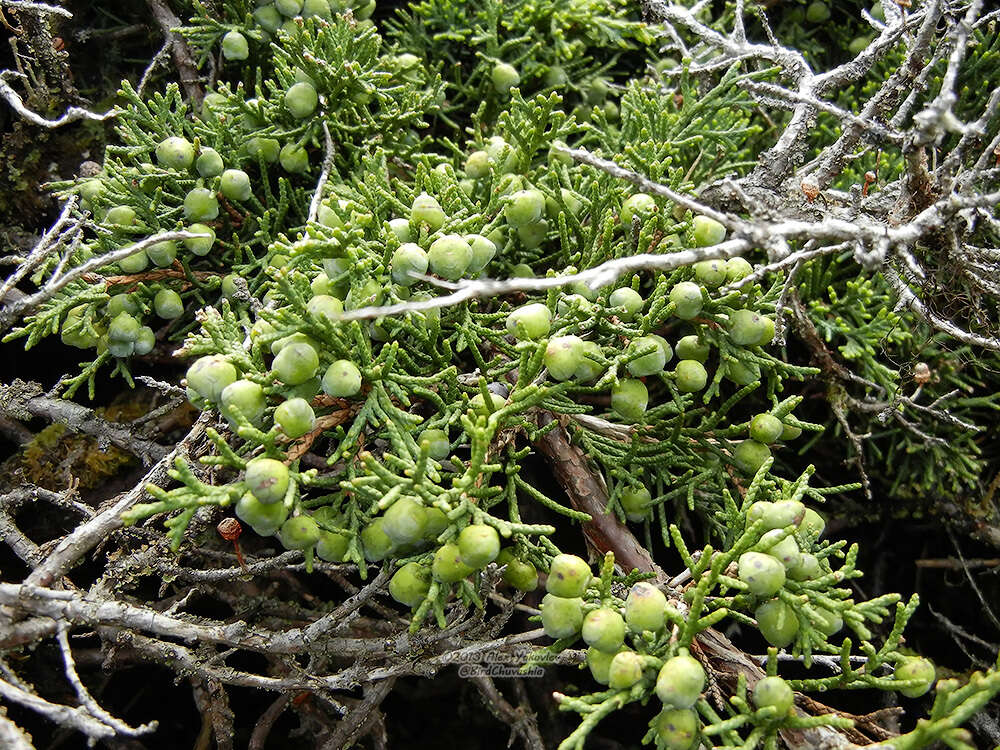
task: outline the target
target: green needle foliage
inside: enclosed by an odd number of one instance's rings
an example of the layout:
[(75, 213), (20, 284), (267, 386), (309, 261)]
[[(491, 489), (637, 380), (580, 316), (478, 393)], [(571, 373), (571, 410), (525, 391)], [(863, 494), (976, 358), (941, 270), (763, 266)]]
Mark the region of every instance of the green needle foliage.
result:
[[(769, 260), (763, 254), (627, 272), (599, 287), (576, 283), (411, 309), (445, 294), (441, 281), (561, 276), (640, 254), (663, 257), (724, 242), (725, 226), (565, 154), (564, 143), (607, 157), (683, 195), (753, 168), (764, 143), (788, 118), (750, 93), (783, 81), (780, 65), (716, 65), (659, 54), (657, 30), (641, 21), (633, 4), (608, 0), (413, 3), (377, 27), (372, 3), (324, 3), (289, 19), (268, 3), (228, 0), (194, 6), (181, 32), (201, 58), (222, 62), (219, 82), (196, 107), (173, 85), (145, 100), (123, 83), (115, 135), (98, 176), (51, 186), (62, 197), (76, 196), (86, 228), (67, 263), (78, 264), (157, 233), (181, 229), (210, 236), (149, 250), (63, 287), (11, 333), (31, 346), (50, 334), (83, 351), (82, 369), (63, 383), (68, 397), (108, 369), (130, 382), (133, 361), (157, 344), (189, 362), (186, 389), (193, 405), (221, 418), (209, 432), (211, 483), (179, 458), (165, 483), (124, 515), (128, 524), (163, 515), (173, 550), (187, 543), (186, 527), (205, 506), (229, 508), (256, 532), (323, 560), (392, 569), (389, 593), (411, 613), (411, 629), (444, 627), (454, 602), (482, 609), (499, 560), (515, 586), (529, 591), (549, 571), (541, 619), (558, 652), (579, 643), (579, 623), (565, 636), (551, 619), (586, 618), (598, 610), (629, 618), (641, 574), (616, 570), (611, 552), (590, 584), (571, 597), (554, 593), (555, 531), (589, 522), (593, 515), (530, 483), (525, 472), (550, 430), (565, 430), (608, 489), (605, 511), (629, 526), (651, 551), (666, 545), (687, 569), (647, 627), (630, 627), (610, 652), (590, 647), (591, 691), (557, 698), (582, 721), (560, 748), (581, 748), (600, 721), (629, 703), (653, 704), (647, 741), (659, 747), (774, 748), (785, 729), (834, 733), (852, 720), (793, 709), (740, 675), (734, 689), (714, 697), (698, 686), (689, 702), (670, 697), (670, 660), (704, 652), (698, 639), (733, 622), (773, 643), (766, 666), (775, 691), (929, 691), (935, 674), (899, 677), (904, 629), (918, 603), (892, 594), (863, 601), (849, 583), (860, 575), (857, 546), (823, 539), (818, 508), (827, 498), (877, 486), (898, 497), (946, 495), (979, 482), (985, 465), (975, 431), (994, 417), (996, 395), (981, 396), (994, 362), (934, 330), (909, 308), (899, 308), (887, 279), (857, 265), (850, 247), (740, 282)], [(960, 724), (1000, 690), (996, 671), (938, 683), (930, 715), (891, 747), (971, 746)], [(812, 486), (812, 451), (852, 456), (879, 476), (837, 486)], [(793, 7), (775, 32), (817, 66), (826, 49)], [(901, 177), (904, 159), (867, 154), (834, 185), (846, 191), (877, 165), (881, 184)], [(902, 61), (889, 55), (840, 100), (871, 95)], [(996, 45), (983, 38), (965, 74), (995, 76)], [(775, 334), (776, 311), (796, 310), (806, 348)], [(833, 141), (839, 121), (822, 115), (811, 148)], [(781, 680), (778, 650), (801, 661), (803, 676)], [(163, 290), (179, 294), (179, 315), (162, 315)], [(48, 263), (34, 275), (40, 285), (58, 270)], [(713, 21), (720, 30), (733, 24), (731, 8)], [(823, 406), (803, 405), (819, 383)], [(382, 305), (402, 312), (349, 315)]]

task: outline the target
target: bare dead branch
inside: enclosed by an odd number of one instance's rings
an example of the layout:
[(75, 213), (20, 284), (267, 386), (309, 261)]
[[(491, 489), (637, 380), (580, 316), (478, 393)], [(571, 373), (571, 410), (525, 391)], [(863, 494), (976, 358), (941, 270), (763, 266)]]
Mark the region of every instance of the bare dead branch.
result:
[(9, 386), (0, 386), (0, 412), (8, 416), (20, 419), (39, 417), (54, 423), (63, 424), (72, 431), (93, 436), (102, 442), (113, 444), (133, 454), (145, 465), (151, 465), (168, 453), (169, 449), (153, 441), (142, 439), (129, 427), (104, 420), (92, 410), (68, 400), (39, 395), (25, 397), (34, 389), (18, 380)]
[(476, 686), (482, 698), (484, 704), (493, 715), (510, 726), (512, 735), (511, 740), (516, 736), (520, 738), (528, 750), (544, 750), (545, 746), (538, 728), (534, 715), (526, 711), (524, 706), (515, 707), (502, 695), (492, 678), (486, 674), (480, 674), (469, 678)]
[(26, 584), (37, 586), (48, 586), (61, 577), (70, 569), (81, 562), (84, 555), (105, 538), (110, 533), (123, 525), (122, 514), (140, 500), (145, 494), (146, 484), (161, 482), (166, 479), (166, 470), (175, 457), (185, 455), (191, 443), (201, 437), (210, 421), (210, 415), (203, 414), (185, 437), (167, 454), (157, 461), (138, 484), (116, 501), (62, 539), (53, 552), (31, 574), (26, 580)]
[(15, 11), (20, 10), (43, 14), (58, 15), (67, 18), (72, 18), (73, 14), (65, 8), (58, 6), (40, 2), (34, 2), (30, 0), (0, 0), (0, 7), (8, 8)]
[(34, 746), (29, 735), (28, 735), (12, 721), (4, 715), (2, 709), (0, 709), (0, 746), (13, 750), (34, 750)]
[(76, 695), (81, 707), (94, 719), (107, 725), (115, 734), (127, 736), (139, 736), (153, 732), (159, 726), (156, 721), (134, 728), (113, 716), (100, 706), (80, 680), (69, 642), (67, 626), (60, 626), (57, 631), (57, 639), (63, 659), (65, 674)]
[(354, 745), (357, 740), (364, 736), (371, 722), (372, 716), (394, 687), (396, 678), (390, 678), (366, 687), (363, 699), (352, 708), (336, 727), (332, 736), (321, 746), (321, 750), (346, 750)]
[(182, 22), (173, 12), (163, 0), (147, 0), (147, 5), (160, 28), (167, 42), (171, 46), (174, 62), (179, 74), (181, 84), (190, 100), (199, 106), (204, 96), (204, 92), (193, 54), (185, 39), (174, 30), (182, 26)]
[(323, 122), (324, 142), (324, 158), (321, 173), (311, 199), (308, 216), (308, 221), (313, 222), (316, 220), (321, 203), (324, 190), (332, 169), (335, 152), (335, 145), (327, 123)]
[(198, 234), (185, 231), (170, 231), (151, 236), (133, 244), (92, 258), (66, 272), (54, 274), (39, 291), (15, 301), (0, 310), (0, 331), (6, 330), (20, 317), (28, 314), (40, 305), (54, 296), (68, 285), (90, 273), (135, 254), (161, 242), (207, 237), (208, 235)]
[(24, 76), (16, 71), (5, 70), (0, 72), (0, 94), (18, 115), (36, 125), (48, 129), (55, 129), (82, 120), (104, 121), (116, 115), (117, 111), (113, 109), (103, 113), (95, 113), (81, 107), (73, 106), (68, 107), (64, 114), (54, 120), (45, 118), (29, 109), (25, 104), (20, 94), (8, 83), (7, 78)]

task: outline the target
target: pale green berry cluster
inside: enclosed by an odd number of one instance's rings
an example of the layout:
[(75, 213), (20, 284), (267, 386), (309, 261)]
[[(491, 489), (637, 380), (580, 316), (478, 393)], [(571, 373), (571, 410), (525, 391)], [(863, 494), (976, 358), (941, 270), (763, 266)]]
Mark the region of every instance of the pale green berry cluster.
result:
[[(389, 221), (391, 230), (400, 244), (393, 253), (390, 262), (390, 270), (393, 281), (405, 287), (413, 285), (421, 275), (429, 272), (442, 278), (453, 281), (477, 275), (484, 271), (497, 254), (498, 248), (493, 239), (477, 234), (458, 234), (443, 231), (448, 217), (435, 197), (422, 191), (413, 200), (408, 219), (399, 218)], [(425, 238), (425, 246), (413, 241)]]
[(573, 113), (579, 122), (596, 122), (595, 113), (602, 119), (604, 123), (613, 124), (618, 122), (620, 118), (620, 106), (617, 100), (620, 89), (616, 89), (611, 80), (604, 75), (596, 75), (581, 83), (581, 95), (582, 101), (574, 107)]
[(264, 0), (258, 2), (252, 14), (254, 25), (249, 28), (234, 26), (222, 35), (220, 42), (223, 59), (232, 62), (242, 62), (247, 60), (251, 53), (251, 39), (268, 42), (280, 32), (294, 36), (299, 32), (301, 20), (315, 18), (329, 21), (336, 15), (349, 11), (358, 22), (369, 23), (376, 6), (375, 0), (363, 0), (358, 3), (347, 3), (340, 0)]
[(833, 572), (825, 555), (815, 553), (820, 550), (817, 543), (825, 528), (825, 521), (819, 513), (798, 501), (786, 500), (777, 502), (757, 501), (746, 510), (747, 525), (761, 521), (763, 533), (758, 542), (740, 556), (738, 562), (738, 577), (756, 601), (754, 615), (761, 633), (769, 643), (780, 648), (791, 645), (797, 638), (804, 618), (824, 638), (834, 635), (843, 628), (843, 619), (833, 604), (840, 604), (839, 600), (829, 600), (832, 606), (812, 605), (793, 607), (786, 598), (779, 595), (789, 582), (793, 585), (805, 585)]
[(649, 723), (661, 747), (685, 749), (693, 746), (702, 724), (695, 707), (706, 687), (707, 677), (704, 667), (683, 648), (679, 648), (662, 639), (671, 621), (679, 615), (659, 588), (647, 581), (633, 584), (624, 602), (613, 597), (594, 600), (590, 567), (578, 556), (562, 554), (553, 558), (546, 583), (547, 593), (541, 602), (541, 621), (546, 634), (569, 646), (579, 638), (586, 644), (586, 665), (594, 681), (612, 691), (620, 691), (635, 697), (655, 694), (663, 708)]

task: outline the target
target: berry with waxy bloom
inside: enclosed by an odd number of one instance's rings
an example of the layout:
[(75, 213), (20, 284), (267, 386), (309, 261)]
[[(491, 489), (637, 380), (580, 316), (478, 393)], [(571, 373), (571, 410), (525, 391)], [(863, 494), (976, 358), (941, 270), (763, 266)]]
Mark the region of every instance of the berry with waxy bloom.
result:
[(656, 687), (656, 694), (664, 704), (676, 708), (689, 708), (696, 703), (705, 685), (706, 675), (703, 667), (698, 661), (686, 653), (682, 653), (667, 660), (661, 668), (657, 678)]
[(288, 438), (297, 438), (311, 431), (315, 424), (315, 414), (309, 402), (302, 398), (291, 398), (279, 404), (274, 413), (274, 422)]
[(610, 608), (604, 607), (586, 613), (581, 630), (582, 637), (589, 646), (610, 653), (617, 653), (624, 643), (626, 627), (623, 617), (616, 611)]
[(431, 572), (427, 567), (416, 562), (409, 562), (404, 565), (394, 574), (389, 583), (389, 592), (393, 599), (401, 604), (412, 608), (418, 606), (427, 595), (431, 582)]
[(592, 575), (589, 565), (580, 557), (570, 554), (559, 554), (552, 559), (546, 584), (547, 591), (557, 596), (569, 598), (581, 597), (592, 579)]
[(458, 537), (458, 545), (462, 561), (472, 569), (481, 569), (494, 560), (500, 552), (500, 542), (499, 535), (494, 527), (483, 524), (473, 524), (463, 528)]
[(578, 597), (569, 598), (557, 596), (548, 592), (543, 598), (541, 604), (541, 619), (544, 631), (550, 637), (556, 639), (566, 638), (577, 634), (582, 626), (583, 620), (583, 599)]
[(738, 576), (740, 580), (747, 584), (750, 592), (758, 596), (769, 597), (777, 593), (784, 585), (786, 578), (785, 568), (781, 561), (770, 555), (759, 552), (751, 551), (741, 554), (738, 563)]
[(301, 81), (291, 85), (286, 92), (284, 100), (286, 108), (290, 111), (295, 118), (302, 119), (308, 117), (315, 111), (318, 105), (318, 93), (312, 84), (306, 81)]
[(633, 632), (638, 633), (645, 631), (657, 632), (663, 627), (666, 621), (665, 609), (667, 604), (666, 596), (655, 586), (647, 582), (638, 582), (632, 588), (625, 602), (625, 619), (629, 629)]
[(608, 684), (610, 688), (618, 690), (629, 689), (642, 679), (643, 671), (643, 664), (642, 657), (631, 651), (621, 651), (614, 656), (609, 667), (608, 678)]
[(936, 672), (933, 662), (925, 658), (915, 657), (905, 657), (896, 664), (894, 676), (897, 680), (920, 680), (915, 686), (898, 689), (900, 693), (909, 698), (916, 698), (928, 692), (933, 685), (936, 678)]
[(195, 154), (193, 145), (183, 137), (175, 136), (169, 137), (158, 144), (155, 151), (158, 163), (162, 166), (179, 170), (185, 170), (190, 168), (194, 162)]
[(783, 717), (790, 711), (794, 703), (794, 692), (783, 678), (776, 676), (769, 676), (758, 681), (753, 690), (752, 695), (754, 705), (760, 708), (771, 707), (775, 709), (777, 718)]
[(249, 47), (246, 37), (238, 31), (233, 30), (225, 34), (222, 40), (222, 52), (224, 59), (232, 61), (241, 61), (246, 60), (249, 56)]

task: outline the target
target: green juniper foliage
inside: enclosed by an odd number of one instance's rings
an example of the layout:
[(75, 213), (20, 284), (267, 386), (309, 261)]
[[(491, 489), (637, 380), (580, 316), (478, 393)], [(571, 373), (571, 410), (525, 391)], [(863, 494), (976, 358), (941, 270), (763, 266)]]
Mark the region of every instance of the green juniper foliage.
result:
[[(311, 2), (289, 17), (273, 3), (228, 0), (194, 5), (182, 32), (204, 64), (220, 61), (220, 81), (197, 107), (171, 86), (145, 100), (124, 83), (115, 145), (107, 149), (100, 175), (52, 186), (91, 222), (69, 262), (75, 265), (153, 234), (184, 228), (202, 237), (152, 247), (61, 289), (13, 332), (31, 346), (49, 334), (82, 351), (83, 368), (64, 382), (69, 396), (107, 369), (131, 382), (131, 362), (160, 345), (189, 361), (185, 385), (192, 404), (221, 418), (210, 430), (212, 483), (179, 457), (166, 482), (124, 515), (128, 524), (162, 514), (175, 551), (201, 507), (229, 508), (254, 531), (315, 559), (393, 570), (388, 592), (411, 613), (411, 629), (445, 627), (454, 606), (482, 607), (497, 562), (508, 588), (530, 592), (548, 575), (539, 621), (555, 642), (535, 656), (586, 645), (587, 688), (559, 703), (582, 720), (561, 748), (580, 748), (601, 720), (630, 702), (650, 703), (648, 741), (661, 748), (775, 747), (784, 730), (836, 731), (852, 720), (793, 709), (789, 692), (898, 691), (912, 697), (937, 690), (929, 717), (891, 746), (971, 748), (958, 726), (1000, 689), (996, 671), (935, 683), (934, 666), (902, 649), (904, 628), (918, 603), (891, 594), (864, 601), (854, 589), (858, 546), (823, 539), (825, 497), (875, 488), (895, 495), (946, 494), (979, 482), (984, 464), (975, 436), (998, 406), (981, 388), (995, 364), (897, 305), (889, 281), (857, 264), (851, 247), (743, 281), (768, 260), (762, 253), (623, 275), (599, 288), (582, 283), (368, 317), (343, 314), (438, 297), (444, 280), (561, 276), (639, 254), (663, 255), (724, 243), (726, 226), (569, 156), (563, 146), (585, 147), (682, 194), (750, 169), (790, 117), (755, 94), (783, 81), (781, 65), (705, 64), (712, 52), (697, 45), (681, 60), (660, 52), (659, 29), (642, 21), (632, 4), (610, 0), (542, 0), (412, 3), (378, 26), (371, 19), (376, 3)], [(594, 578), (586, 561), (562, 554), (551, 535), (592, 519), (569, 500), (534, 487), (519, 472), (548, 432), (564, 428), (608, 487), (606, 512), (627, 523), (650, 550), (667, 546), (682, 559), (687, 574), (660, 589), (605, 557)], [(720, 702), (707, 693), (702, 637), (730, 622), (770, 642), (766, 679), (752, 685), (742, 673)], [(839, 450), (882, 472), (854, 483), (822, 487), (799, 459), (814, 450)], [(815, 3), (785, 12), (774, 32), (819, 67), (829, 51), (816, 37), (820, 11)], [(867, 151), (829, 187), (846, 192), (877, 168), (875, 191), (904, 174), (905, 155)], [(870, 97), (903, 61), (894, 51), (837, 100)], [(982, 35), (964, 74), (997, 76), (995, 42)], [(822, 114), (810, 146), (817, 155), (839, 135), (840, 120)], [(806, 351), (786, 337), (777, 309), (801, 318)], [(854, 54), (865, 34), (853, 14), (840, 42)], [(800, 658), (804, 670), (785, 680), (778, 650)], [(733, 25), (732, 7), (714, 19), (699, 16), (722, 31)], [(995, 226), (985, 225), (977, 242), (995, 246)], [(56, 269), (49, 263), (34, 275), (40, 285)], [(824, 406), (803, 404), (818, 385)], [(947, 399), (949, 415), (923, 404)]]

